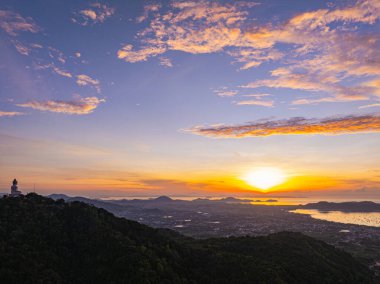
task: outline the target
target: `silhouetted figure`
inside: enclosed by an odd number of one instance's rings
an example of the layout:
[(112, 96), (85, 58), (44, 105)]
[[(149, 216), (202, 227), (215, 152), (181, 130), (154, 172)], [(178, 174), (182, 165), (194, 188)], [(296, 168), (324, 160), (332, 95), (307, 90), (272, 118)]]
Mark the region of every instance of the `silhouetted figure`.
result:
[(18, 190), (18, 186), (17, 185), (18, 183), (16, 179), (13, 180), (13, 185), (11, 187), (11, 192), (10, 196), (17, 196), (21, 195), (21, 191)]

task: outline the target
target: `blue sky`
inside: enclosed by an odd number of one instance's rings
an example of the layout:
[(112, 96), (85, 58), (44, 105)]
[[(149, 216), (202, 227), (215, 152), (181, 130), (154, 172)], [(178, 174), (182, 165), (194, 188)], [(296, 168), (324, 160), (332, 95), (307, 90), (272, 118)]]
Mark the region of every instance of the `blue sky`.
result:
[(246, 171), (265, 166), (280, 168), (294, 181), (275, 190), (297, 193), (310, 190), (321, 192), (366, 190), (369, 195), (376, 195), (380, 185), (379, 172), (380, 86), (379, 27), (380, 7), (378, 1), (265, 1), (260, 3), (236, 1), (2, 1), (0, 8), (0, 141), (1, 166), (0, 187), (5, 188), (15, 175), (28, 190), (36, 183), (41, 192), (65, 191), (92, 194), (120, 193), (216, 194), (256, 192), (241, 180), (240, 176)]

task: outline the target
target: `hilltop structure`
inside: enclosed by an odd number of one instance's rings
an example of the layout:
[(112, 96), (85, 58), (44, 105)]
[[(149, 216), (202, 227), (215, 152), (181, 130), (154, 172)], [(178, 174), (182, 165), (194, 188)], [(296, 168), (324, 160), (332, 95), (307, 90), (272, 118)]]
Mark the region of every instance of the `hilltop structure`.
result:
[(12, 184), (14, 184), (11, 187), (11, 191), (10, 196), (18, 196), (22, 194), (21, 191), (18, 190), (18, 186), (17, 185), (18, 183), (16, 179), (14, 179)]

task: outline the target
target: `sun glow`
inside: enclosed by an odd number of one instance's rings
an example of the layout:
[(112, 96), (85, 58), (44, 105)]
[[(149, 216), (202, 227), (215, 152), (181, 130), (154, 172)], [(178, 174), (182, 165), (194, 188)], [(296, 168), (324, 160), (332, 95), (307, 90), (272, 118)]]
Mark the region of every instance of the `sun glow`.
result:
[(250, 185), (254, 187), (258, 188), (262, 190), (266, 190), (271, 188), (284, 182), (286, 178), (286, 177), (283, 171), (277, 168), (260, 168), (250, 172), (243, 177), (243, 180)]

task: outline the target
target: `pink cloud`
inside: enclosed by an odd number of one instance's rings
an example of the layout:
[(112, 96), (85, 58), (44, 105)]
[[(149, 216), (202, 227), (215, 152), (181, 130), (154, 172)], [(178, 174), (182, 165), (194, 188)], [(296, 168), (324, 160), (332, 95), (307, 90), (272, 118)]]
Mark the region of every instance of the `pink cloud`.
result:
[(8, 10), (0, 10), (0, 28), (2, 29), (8, 34), (12, 36), (16, 36), (19, 32), (26, 32), (37, 33), (40, 29), (37, 24), (33, 21), (33, 19), (29, 17), (25, 18), (23, 17), (19, 14), (15, 12)]
[(83, 98), (77, 97), (73, 100), (69, 101), (54, 100), (42, 101), (32, 101), (25, 103), (21, 104), (17, 104), (17, 106), (28, 108), (31, 108), (36, 110), (53, 112), (58, 113), (81, 115), (92, 113), (96, 109), (100, 103), (105, 102), (105, 99), (100, 99), (96, 97), (89, 97)]
[(274, 103), (274, 101), (270, 100), (264, 101), (266, 100), (245, 100), (243, 101), (235, 101), (234, 104), (239, 105), (247, 105), (258, 106), (269, 107), (273, 107)]

